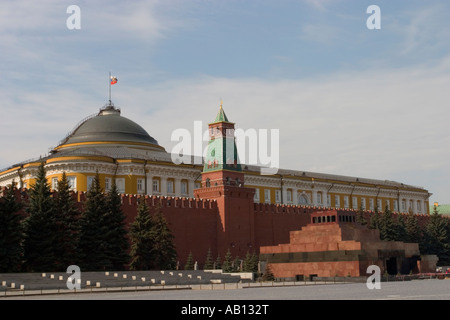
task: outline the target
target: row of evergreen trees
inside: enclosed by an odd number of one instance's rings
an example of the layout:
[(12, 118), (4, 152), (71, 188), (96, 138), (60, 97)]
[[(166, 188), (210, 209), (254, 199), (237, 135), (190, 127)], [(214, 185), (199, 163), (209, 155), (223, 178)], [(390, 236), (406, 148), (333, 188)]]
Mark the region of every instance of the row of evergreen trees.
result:
[[(52, 192), (48, 183), (43, 162), (39, 167), (35, 184), (29, 189), (29, 198), (27, 203), (16, 200), (14, 184), (7, 189), (0, 201), (0, 272), (16, 272), (65, 271), (68, 266), (74, 264), (86, 271), (113, 270), (122, 270), (128, 267), (135, 270), (158, 269), (173, 269), (176, 263), (176, 252), (173, 242), (173, 236), (160, 209), (152, 216), (144, 200), (140, 202), (136, 218), (131, 224), (128, 232), (125, 223), (125, 216), (121, 209), (121, 199), (115, 184), (106, 195), (101, 188), (98, 173), (89, 189), (82, 211), (77, 205), (71, 194), (67, 178), (64, 172), (58, 184), (56, 192)], [(25, 215), (19, 213), (24, 209)]]
[(359, 210), (356, 219), (360, 224), (365, 225), (372, 229), (379, 229), (381, 240), (390, 241), (397, 241), (418, 243), (421, 254), (433, 254), (439, 257), (439, 265), (450, 265), (450, 220), (439, 213), (436, 206), (425, 223), (419, 223), (418, 216), (410, 212), (406, 215), (398, 214), (394, 214), (386, 207), (384, 212), (377, 212), (377, 210), (368, 217), (362, 209)]
[[(213, 260), (212, 252), (210, 248), (207, 253), (203, 267), (203, 270), (222, 269), (225, 273), (234, 272), (258, 272), (258, 268), (259, 258), (255, 251), (252, 253), (248, 252), (243, 260), (239, 256), (233, 257), (230, 250), (228, 250), (224, 258), (223, 263), (219, 254), (215, 260)], [(184, 269), (187, 270), (191, 270), (195, 269), (195, 265), (194, 258), (192, 252), (188, 255)]]

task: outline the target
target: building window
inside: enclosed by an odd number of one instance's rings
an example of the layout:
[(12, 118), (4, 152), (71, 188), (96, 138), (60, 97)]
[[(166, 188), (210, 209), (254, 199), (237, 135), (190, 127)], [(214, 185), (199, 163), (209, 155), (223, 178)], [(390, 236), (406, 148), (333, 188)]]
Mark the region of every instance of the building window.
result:
[(287, 202), (292, 202), (292, 190), (288, 189), (290, 190), (287, 190), (286, 195), (287, 193)]
[(318, 192), (317, 195), (317, 204), (322, 205), (323, 201), (322, 194), (322, 192)]
[(52, 181), (51, 187), (53, 190), (57, 190), (58, 184), (58, 178), (52, 178), (51, 182)]
[(361, 206), (364, 211), (366, 208), (366, 199), (365, 198), (361, 198)]
[(309, 200), (307, 195), (303, 192), (302, 193), (298, 193), (298, 199), (297, 201), (298, 205), (305, 205), (309, 204)]
[(111, 178), (105, 178), (105, 190), (108, 191), (111, 189)]
[(378, 211), (382, 211), (383, 210), (382, 205), (382, 201), (381, 199), (377, 199), (377, 209)]
[(330, 207), (331, 205), (331, 195), (329, 194), (327, 194), (327, 206)]
[(188, 186), (187, 181), (183, 180), (182, 179), (180, 187), (181, 189), (181, 194), (183, 195), (187, 195), (188, 193)]
[(259, 188), (255, 188), (254, 200), (255, 202), (259, 202)]
[(74, 176), (69, 176), (68, 179), (69, 189), (75, 191), (76, 191), (76, 177)]
[[(390, 209), (390, 201), (388, 200), (386, 200), (386, 206), (385, 206), (389, 211)], [(379, 211), (386, 209), (384, 208), (379, 208)]]
[(174, 185), (173, 180), (168, 180), (167, 183), (167, 193), (169, 194), (173, 194), (174, 192)]
[(398, 200), (395, 199), (394, 202), (394, 211), (399, 211), (398, 204)]
[(352, 197), (352, 208), (356, 210), (358, 209), (358, 204), (357, 197), (353, 196), (355, 197)]
[(406, 210), (406, 200), (404, 199), (402, 199), (402, 211), (405, 212)]
[(349, 198), (348, 196), (344, 196), (344, 208), (349, 208)]
[(280, 190), (276, 190), (275, 193), (275, 198), (277, 199), (275, 199), (277, 203), (280, 203), (281, 201), (281, 192)]
[(144, 192), (144, 180), (142, 179), (137, 179), (137, 192), (140, 193)]
[(370, 198), (369, 201), (369, 208), (370, 210), (374, 210), (374, 199)]
[(116, 184), (117, 189), (119, 193), (125, 193), (125, 179), (123, 178), (116, 178), (115, 182)]
[(339, 195), (335, 195), (335, 207), (339, 208), (340, 206), (340, 197)]
[(95, 178), (96, 177), (90, 176), (88, 176), (87, 179), (87, 190), (89, 190), (92, 186), (93, 182)]
[(422, 212), (422, 208), (421, 201), (419, 200), (417, 200), (417, 212), (421, 213)]
[(157, 179), (153, 179), (152, 182), (152, 192), (160, 192), (159, 180)]
[(270, 198), (270, 189), (264, 189), (264, 193), (265, 201), (266, 203), (270, 203), (271, 199)]

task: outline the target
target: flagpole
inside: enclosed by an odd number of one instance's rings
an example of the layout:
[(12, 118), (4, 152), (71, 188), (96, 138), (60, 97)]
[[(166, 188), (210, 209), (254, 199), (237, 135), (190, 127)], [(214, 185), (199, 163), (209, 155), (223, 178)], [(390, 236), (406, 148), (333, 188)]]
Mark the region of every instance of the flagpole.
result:
[(109, 80), (108, 78), (109, 84), (109, 103), (110, 107), (112, 105), (111, 96), (111, 72), (109, 72)]

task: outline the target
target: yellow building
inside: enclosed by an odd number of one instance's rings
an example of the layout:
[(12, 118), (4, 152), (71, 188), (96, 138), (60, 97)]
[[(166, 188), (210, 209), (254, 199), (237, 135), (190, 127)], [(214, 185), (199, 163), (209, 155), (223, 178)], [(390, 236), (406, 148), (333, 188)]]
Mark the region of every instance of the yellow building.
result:
[[(0, 186), (8, 186), (14, 181), (21, 187), (29, 187), (33, 184), (39, 164), (44, 161), (49, 183), (54, 187), (64, 171), (67, 175), (71, 188), (77, 191), (86, 191), (98, 171), (102, 188), (107, 191), (115, 180), (119, 192), (129, 194), (147, 194), (167, 196), (194, 197), (193, 190), (200, 187), (203, 164), (174, 164), (170, 154), (138, 124), (121, 115), (121, 110), (110, 104), (100, 109), (98, 113), (84, 119), (53, 149), (47, 157), (33, 161), (22, 162), (0, 172)], [(388, 180), (379, 180), (292, 170), (279, 169), (276, 175), (260, 175), (260, 167), (242, 164), (246, 186), (256, 188), (255, 202), (280, 204), (303, 205), (355, 209), (364, 208), (372, 211), (377, 207), (383, 210), (387, 206), (391, 211), (400, 212), (429, 213), (429, 199), (431, 195), (426, 189)]]

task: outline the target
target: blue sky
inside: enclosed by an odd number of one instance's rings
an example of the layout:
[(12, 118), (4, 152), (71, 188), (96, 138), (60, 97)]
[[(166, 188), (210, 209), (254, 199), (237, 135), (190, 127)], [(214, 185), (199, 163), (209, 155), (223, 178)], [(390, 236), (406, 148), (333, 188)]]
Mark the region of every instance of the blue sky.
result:
[[(68, 1), (55, 0), (29, 1), (18, 0), (0, 3), (0, 102), (2, 134), (0, 168), (45, 154), (83, 118), (98, 111), (108, 100), (108, 72), (112, 72), (120, 81), (112, 87), (113, 102), (122, 109), (122, 115), (139, 123), (170, 152), (174, 144), (170, 135), (177, 127), (192, 130), (194, 121), (203, 121), (205, 127), (216, 115), (221, 97), (228, 117), (238, 128), (280, 129), (280, 166), (284, 168), (398, 181), (424, 187), (434, 194), (430, 200), (450, 204), (450, 135), (447, 129), (450, 117), (450, 30), (448, 26), (449, 1), (313, 0), (258, 0)], [(381, 30), (368, 30), (366, 8), (377, 4), (381, 10)], [(81, 30), (68, 30), (66, 8), (76, 4), (81, 10)]]

